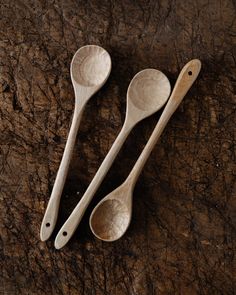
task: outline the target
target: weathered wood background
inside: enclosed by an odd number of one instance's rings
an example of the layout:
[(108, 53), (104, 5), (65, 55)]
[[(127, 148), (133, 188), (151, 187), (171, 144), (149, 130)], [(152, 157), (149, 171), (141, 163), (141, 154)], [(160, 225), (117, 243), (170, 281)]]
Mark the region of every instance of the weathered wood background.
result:
[[(102, 295), (199, 294), (234, 294), (236, 287), (236, 118), (236, 4), (234, 0), (159, 1), (85, 1), (1, 0), (0, 33), (1, 42), (0, 111), (0, 173), (1, 221), (1, 294)], [(160, 113), (139, 124), (131, 134), (100, 189), (72, 240), (60, 251), (55, 250), (53, 244), (56, 233), (83, 194), (118, 133), (124, 120), (127, 88), (132, 77), (137, 71), (150, 67), (162, 70), (170, 79), (173, 85), (183, 65), (192, 58), (200, 58), (203, 64), (201, 75), (170, 122), (141, 175), (134, 194), (134, 206), (132, 223), (126, 235), (119, 241), (112, 243), (105, 243), (98, 240), (91, 234), (88, 224), (89, 214), (96, 203), (125, 179), (157, 122)], [(69, 68), (73, 54), (80, 47), (87, 44), (98, 44), (107, 49), (111, 55), (113, 64), (111, 75), (104, 88), (91, 99), (83, 116), (71, 166), (63, 195), (58, 224), (53, 237), (46, 244), (39, 240), (40, 226), (63, 152), (71, 120), (74, 104), (74, 95), (70, 79)]]

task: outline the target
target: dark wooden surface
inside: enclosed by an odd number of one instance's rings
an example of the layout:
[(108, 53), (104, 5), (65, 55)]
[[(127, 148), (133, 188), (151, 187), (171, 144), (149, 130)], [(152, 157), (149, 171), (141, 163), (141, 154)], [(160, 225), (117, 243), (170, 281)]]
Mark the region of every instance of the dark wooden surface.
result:
[[(24, 294), (104, 295), (199, 294), (234, 294), (236, 287), (236, 147), (236, 95), (236, 5), (234, 0), (212, 1), (75, 1), (69, 0), (59, 1), (1, 0), (0, 35), (1, 40), (0, 115), (1, 276), (0, 293), (4, 295)], [(160, 112), (138, 125), (129, 137), (70, 243), (60, 251), (55, 250), (53, 244), (56, 233), (82, 195), (109, 149), (124, 121), (127, 86), (137, 71), (150, 67), (162, 70), (171, 80), (172, 87), (183, 65), (192, 58), (200, 58), (203, 64), (201, 75), (169, 123), (139, 179), (134, 195), (133, 219), (130, 228), (123, 238), (113, 243), (104, 243), (94, 238), (89, 229), (88, 222), (89, 214), (96, 203), (125, 179), (157, 122)], [(58, 224), (53, 236), (46, 244), (39, 240), (40, 224), (47, 204), (64, 148), (71, 120), (74, 103), (74, 97), (70, 79), (69, 68), (72, 56), (77, 49), (85, 44), (98, 44), (107, 49), (111, 55), (113, 64), (111, 75), (104, 88), (91, 99), (84, 114), (62, 200)]]

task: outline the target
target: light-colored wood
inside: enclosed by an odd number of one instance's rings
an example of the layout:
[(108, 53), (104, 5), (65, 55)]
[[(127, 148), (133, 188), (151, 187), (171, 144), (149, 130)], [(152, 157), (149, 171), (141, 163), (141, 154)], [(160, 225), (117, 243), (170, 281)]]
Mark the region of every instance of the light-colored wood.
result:
[(156, 143), (163, 131), (166, 125), (173, 114), (196, 79), (200, 71), (201, 63), (199, 60), (195, 59), (187, 63), (181, 71), (174, 88), (171, 96), (154, 130), (149, 140), (133, 168), (129, 175), (124, 183), (100, 201), (91, 214), (90, 219), (90, 227), (94, 235), (98, 238), (105, 241), (114, 241), (122, 237), (130, 224), (132, 212), (132, 202), (133, 190), (137, 180), (146, 162)]
[(166, 76), (160, 71), (152, 69), (146, 69), (136, 74), (129, 86), (127, 93), (127, 110), (124, 124), (117, 138), (113, 144), (110, 150), (97, 172), (82, 198), (73, 211), (57, 235), (55, 242), (55, 247), (58, 249), (63, 247), (69, 240), (73, 234), (81, 220), (89, 204), (108, 171), (128, 135), (134, 126), (140, 121), (149, 116), (161, 108), (166, 102), (170, 93), (170, 84)]
[(64, 152), (56, 178), (49, 202), (41, 225), (40, 237), (42, 241), (47, 240), (53, 232), (57, 219), (60, 201), (62, 192), (68, 171), (68, 170), (72, 155), (78, 129), (84, 108), (90, 97), (100, 89), (106, 81), (111, 71), (111, 58), (107, 51), (100, 47), (95, 45), (88, 45), (80, 48), (75, 54), (71, 63), (71, 77), (75, 94), (75, 108), (71, 126)]

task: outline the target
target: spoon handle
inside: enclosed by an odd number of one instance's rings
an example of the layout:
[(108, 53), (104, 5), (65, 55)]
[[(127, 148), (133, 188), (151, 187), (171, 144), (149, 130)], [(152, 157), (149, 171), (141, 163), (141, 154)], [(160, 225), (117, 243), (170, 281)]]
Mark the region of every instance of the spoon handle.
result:
[(131, 130), (132, 126), (129, 124), (124, 123), (123, 127), (120, 132), (118, 136), (112, 146), (109, 152), (103, 161), (92, 181), (81, 199), (69, 217), (60, 230), (56, 237), (55, 242), (55, 247), (58, 249), (62, 248), (70, 239), (78, 226), (88, 206), (97, 190), (104, 178), (111, 166), (116, 156), (120, 150), (123, 144)]
[(52, 233), (54, 229), (57, 219), (59, 207), (61, 196), (65, 182), (68, 171), (69, 166), (73, 152), (74, 145), (75, 143), (79, 125), (83, 112), (84, 106), (76, 107), (74, 113), (71, 126), (65, 148), (61, 162), (57, 174), (52, 192), (44, 216), (41, 226), (40, 235), (41, 240), (44, 241), (48, 239)]
[(171, 95), (165, 108), (153, 132), (144, 149), (138, 159), (135, 165), (129, 175), (126, 181), (130, 184), (132, 189), (133, 189), (136, 182), (145, 164), (155, 145), (157, 141), (161, 135), (169, 120), (182, 101), (184, 97), (198, 76), (201, 68), (201, 63), (199, 59), (195, 59), (190, 61), (184, 66), (179, 75)]

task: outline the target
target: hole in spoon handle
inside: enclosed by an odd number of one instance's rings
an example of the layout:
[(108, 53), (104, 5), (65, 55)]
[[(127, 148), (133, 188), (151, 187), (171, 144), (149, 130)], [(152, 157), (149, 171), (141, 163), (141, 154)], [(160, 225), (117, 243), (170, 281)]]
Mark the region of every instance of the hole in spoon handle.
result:
[(56, 249), (60, 249), (66, 245), (72, 236), (76, 228), (76, 226), (74, 226), (73, 222), (69, 221), (64, 224), (57, 235), (55, 240), (54, 245)]
[(192, 59), (194, 60), (189, 61), (183, 68), (180, 73), (177, 80), (171, 96), (170, 101), (175, 101), (178, 105), (182, 100), (183, 98), (191, 87), (194, 82), (198, 76), (199, 73), (201, 68), (201, 64), (200, 60), (196, 59)]
[(51, 235), (54, 229), (57, 219), (59, 207), (59, 197), (58, 199), (52, 198), (49, 202), (41, 225), (40, 236), (40, 237), (42, 241), (46, 241)]

